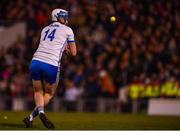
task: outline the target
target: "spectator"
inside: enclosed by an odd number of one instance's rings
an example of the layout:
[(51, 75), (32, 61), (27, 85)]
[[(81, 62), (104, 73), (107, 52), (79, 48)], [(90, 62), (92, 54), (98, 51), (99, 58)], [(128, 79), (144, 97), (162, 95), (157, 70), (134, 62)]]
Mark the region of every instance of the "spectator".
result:
[[(141, 76), (143, 73), (143, 82), (148, 78), (152, 80), (157, 79), (162, 83), (168, 80), (172, 77), (179, 82), (180, 70), (179, 72), (180, 62), (179, 63), (180, 55), (179, 51), (180, 49), (179, 41), (180, 31), (180, 17), (179, 13), (180, 1), (176, 0), (166, 1), (153, 1), (147, 0), (143, 1), (123, 0), (110, 1), (106, 0), (101, 1), (97, 0), (89, 1), (73, 1), (75, 0), (62, 1), (56, 0), (52, 2), (48, 1), (18, 0), (10, 1), (2, 0), (0, 3), (1, 8), (0, 15), (0, 20), (14, 21), (19, 20), (27, 22), (27, 30), (26, 39), (22, 40), (18, 38), (16, 42), (5, 51), (4, 49), (0, 49), (0, 74), (2, 89), (4, 89), (3, 83), (10, 82), (7, 86), (7, 91), (16, 79), (22, 81), (24, 73), (16, 72), (11, 65), (15, 65), (19, 62), (27, 69), (31, 58), (39, 43), (37, 43), (41, 28), (49, 22), (49, 18), (48, 14), (56, 7), (65, 8), (69, 10), (71, 21), (70, 25), (74, 30), (77, 37), (78, 49), (78, 57), (70, 63), (64, 59), (61, 67), (64, 71), (64, 77), (68, 79), (68, 74), (73, 74), (73, 79), (77, 88), (84, 87), (85, 94), (87, 93), (86, 97), (97, 97), (102, 95), (103, 86), (98, 84), (99, 78), (98, 76), (101, 70), (105, 70), (109, 74), (116, 91), (116, 95), (119, 88), (129, 86), (135, 77), (141, 81)], [(24, 94), (29, 93), (30, 80), (27, 85), (25, 83), (21, 84)], [(92, 76), (87, 74), (93, 69), (95, 73)], [(113, 22), (110, 20), (111, 15), (117, 19)], [(111, 92), (106, 94), (111, 97)], [(63, 82), (62, 85), (66, 85)]]

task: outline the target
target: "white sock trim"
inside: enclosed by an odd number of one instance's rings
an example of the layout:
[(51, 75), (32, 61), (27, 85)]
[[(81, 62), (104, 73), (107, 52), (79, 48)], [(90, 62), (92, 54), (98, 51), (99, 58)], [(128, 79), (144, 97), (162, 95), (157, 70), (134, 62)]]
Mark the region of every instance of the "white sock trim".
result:
[(33, 117), (30, 113), (30, 117), (29, 120), (32, 121), (33, 121)]
[(42, 113), (44, 114), (44, 111), (40, 110), (42, 111), (39, 111), (39, 114)]

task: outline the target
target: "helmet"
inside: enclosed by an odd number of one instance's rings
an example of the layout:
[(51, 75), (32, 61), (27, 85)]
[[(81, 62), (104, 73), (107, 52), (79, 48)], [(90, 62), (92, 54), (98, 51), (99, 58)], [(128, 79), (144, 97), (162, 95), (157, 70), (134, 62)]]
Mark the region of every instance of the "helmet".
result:
[(51, 17), (52, 15), (52, 21), (57, 21), (61, 18), (64, 18), (65, 21), (69, 20), (68, 19), (68, 11), (61, 9), (54, 9), (52, 12)]

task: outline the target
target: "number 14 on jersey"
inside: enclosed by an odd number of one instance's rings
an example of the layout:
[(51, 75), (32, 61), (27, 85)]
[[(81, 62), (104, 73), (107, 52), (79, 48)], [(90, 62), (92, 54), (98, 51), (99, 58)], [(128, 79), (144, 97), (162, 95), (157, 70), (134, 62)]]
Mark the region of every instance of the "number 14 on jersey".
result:
[(44, 40), (48, 39), (48, 37), (50, 41), (54, 41), (52, 40), (56, 37), (55, 36), (56, 29), (53, 29), (51, 32), (49, 28), (46, 32), (45, 30), (45, 35), (43, 39)]

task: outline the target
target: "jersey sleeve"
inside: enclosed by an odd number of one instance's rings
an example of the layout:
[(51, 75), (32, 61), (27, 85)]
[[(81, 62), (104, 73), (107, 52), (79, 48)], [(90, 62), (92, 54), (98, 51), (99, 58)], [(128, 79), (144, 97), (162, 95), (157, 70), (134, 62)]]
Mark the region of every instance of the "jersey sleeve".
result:
[(75, 42), (74, 35), (74, 34), (71, 28), (69, 28), (67, 38), (67, 43)]

